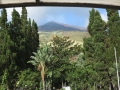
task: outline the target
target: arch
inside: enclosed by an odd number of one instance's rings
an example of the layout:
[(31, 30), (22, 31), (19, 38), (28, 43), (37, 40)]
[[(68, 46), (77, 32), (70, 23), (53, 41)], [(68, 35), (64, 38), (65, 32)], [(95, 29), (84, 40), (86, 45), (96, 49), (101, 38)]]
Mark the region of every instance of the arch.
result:
[(120, 0), (0, 0), (0, 8), (16, 7), (29, 6), (66, 6), (81, 7), (89, 7), (104, 8), (109, 8), (120, 9)]

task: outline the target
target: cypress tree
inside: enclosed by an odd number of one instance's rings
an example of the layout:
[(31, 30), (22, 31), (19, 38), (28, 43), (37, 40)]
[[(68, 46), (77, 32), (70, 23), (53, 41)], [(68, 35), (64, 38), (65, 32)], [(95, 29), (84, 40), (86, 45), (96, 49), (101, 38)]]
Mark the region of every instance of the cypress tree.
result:
[(12, 16), (12, 20), (10, 24), (10, 32), (9, 30), (11, 38), (14, 43), (14, 47), (12, 48), (12, 52), (17, 54), (16, 55), (15, 61), (17, 66), (21, 68), (25, 67), (25, 65), (23, 64), (26, 64), (22, 62), (24, 62), (24, 53), (23, 52), (25, 48), (23, 44), (24, 44), (24, 39), (23, 41), (21, 37), (22, 37), (21, 31), (20, 33), (21, 27), (21, 21), (19, 13), (14, 9), (13, 8)]
[(7, 23), (7, 13), (5, 8), (3, 8), (1, 12), (1, 16), (0, 20), (1, 18), (0, 23), (1, 23), (0, 26), (2, 28), (8, 28), (6, 27)]
[(32, 32), (31, 19), (29, 17), (28, 26), (27, 39), (27, 47), (28, 51), (27, 49), (28, 53), (28, 61), (30, 58), (31, 55), (32, 57), (32, 47), (31, 46), (33, 45), (31, 45), (33, 41), (32, 40), (32, 36), (31, 38)]
[(0, 24), (0, 28), (1, 26), (0, 31), (0, 64), (1, 62), (0, 66), (2, 70), (1, 69), (0, 77), (2, 73), (3, 76), (4, 74), (5, 73), (6, 73), (5, 75), (6, 79), (3, 77), (0, 80), (2, 80), (3, 85), (6, 85), (7, 89), (11, 89), (9, 88), (14, 85), (13, 82), (10, 81), (13, 79), (13, 76), (15, 80), (14, 73), (13, 75), (14, 70), (17, 70), (14, 68), (15, 64), (14, 59), (15, 55), (16, 54), (12, 52), (13, 42), (11, 39), (8, 30), (9, 32), (9, 27), (7, 21), (7, 16), (6, 9), (3, 9), (1, 13)]
[[(26, 40), (26, 49), (25, 47), (26, 51), (26, 56), (27, 54), (26, 59), (26, 61), (30, 60), (30, 56), (34, 55), (33, 54), (32, 51), (33, 53), (32, 45), (33, 47), (32, 43), (33, 45), (34, 39), (32, 39), (32, 30), (31, 19), (29, 17), (28, 26), (27, 32), (26, 37), (27, 35)], [(29, 64), (26, 66), (31, 68), (34, 67), (30, 64)], [(34, 45), (34, 47), (35, 47), (35, 46)], [(37, 45), (37, 47), (38, 47), (38, 46)]]
[(31, 32), (32, 40), (32, 51), (35, 52), (37, 51), (37, 47), (39, 46), (39, 38), (38, 29), (37, 25), (33, 19), (32, 24), (32, 34)]
[[(24, 53), (23, 51), (25, 58), (24, 56), (24, 61), (26, 64), (27, 65), (27, 61), (30, 60), (30, 56), (32, 55), (32, 52), (36, 52), (37, 50), (37, 48), (39, 44), (39, 40), (38, 29), (37, 25), (34, 21), (33, 19), (32, 24), (31, 26), (31, 19), (27, 20), (27, 12), (26, 7), (22, 7), (21, 23), (22, 26), (21, 27), (22, 39), (25, 40), (24, 47), (25, 45)], [(28, 66), (25, 67), (27, 68)]]
[[(109, 44), (107, 56), (110, 57), (108, 59), (110, 63), (109, 66), (110, 68), (114, 68), (114, 64), (116, 61), (115, 60), (114, 47), (116, 47), (117, 52), (117, 56), (119, 60), (120, 54), (120, 30), (119, 32), (120, 28), (120, 25), (119, 27), (120, 23), (120, 19), (118, 11), (119, 10), (107, 9), (108, 23), (107, 21), (108, 33), (107, 31), (109, 39)], [(117, 79), (116, 75), (115, 74), (111, 74), (111, 82), (115, 84), (117, 81), (116, 82)], [(116, 72), (117, 71), (113, 72), (116, 73)], [(115, 76), (116, 78), (116, 79), (114, 78)], [(110, 71), (111, 73), (111, 70)]]
[[(93, 41), (94, 31), (92, 27), (94, 22), (95, 14), (95, 9), (93, 9), (89, 12), (90, 14), (89, 20), (88, 31), (91, 37), (87, 38), (84, 38), (83, 40), (84, 54), (84, 58), (86, 63), (85, 64), (86, 69), (87, 67), (93, 71), (94, 71), (94, 67), (93, 69), (94, 65), (94, 52), (95, 50), (94, 45), (94, 41), (93, 43), (94, 39)], [(88, 87), (88, 83), (87, 85), (86, 84), (87, 82), (84, 81), (84, 85), (86, 85), (86, 86), (83, 87), (86, 88)], [(86, 81), (88, 80), (89, 75), (88, 77), (84, 78), (86, 77), (83, 78), (87, 79)], [(94, 77), (93, 80), (95, 81)], [(88, 82), (92, 82), (90, 81), (88, 81)]]
[(22, 7), (22, 13), (21, 18), (22, 26), (22, 30), (21, 30), (23, 34), (23, 37), (26, 38), (27, 32), (28, 26), (27, 28), (28, 23), (27, 18), (27, 12), (26, 7)]
[(119, 14), (117, 10), (107, 9), (108, 22), (107, 23), (108, 31), (110, 40), (110, 44), (114, 46), (112, 47), (116, 47), (117, 48), (117, 52), (118, 50), (120, 54), (119, 47), (119, 43), (120, 45), (119, 41), (120, 43), (120, 37), (119, 39), (120, 35), (120, 31), (119, 33), (120, 26), (119, 25), (120, 23), (120, 19)]
[(27, 68), (27, 55), (28, 57), (27, 52), (30, 52), (26, 50), (28, 50), (27, 47), (27, 35), (28, 25), (27, 16), (27, 12), (26, 7), (22, 7), (22, 11), (21, 20), (21, 31), (22, 39), (21, 37), (22, 42), (22, 46), (23, 44), (24, 48), (22, 48), (22, 53), (23, 53), (22, 57), (24, 58), (21, 58), (25, 61), (24, 62), (25, 67), (23, 68)]
[[(27, 63), (27, 62), (32, 54), (32, 52), (36, 50), (37, 52), (37, 48), (39, 43), (39, 37), (37, 31), (38, 31), (37, 26), (37, 25), (34, 21), (32, 25), (31, 24), (31, 20), (27, 21), (27, 11), (25, 7), (23, 7), (22, 14), (21, 18), (19, 14), (14, 7), (12, 14), (12, 21), (8, 23), (7, 20), (7, 16), (6, 9), (4, 9), (1, 11), (0, 24), (0, 65), (1, 69), (0, 76), (0, 82), (1, 82), (5, 85), (7, 85), (8, 89), (13, 90), (14, 86), (15, 88), (15, 81), (17, 77), (17, 73), (21, 70), (23, 70), (29, 67)], [(34, 47), (34, 48), (30, 46), (33, 45)], [(32, 37), (33, 35), (33, 39)], [(34, 40), (34, 44), (33, 42)]]
[[(90, 13), (90, 19), (89, 23), (88, 30), (91, 36), (92, 37), (84, 39), (84, 43), (85, 55), (85, 59), (88, 60), (88, 64), (87, 62), (88, 67), (92, 67), (94, 71), (95, 71), (97, 76), (92, 79), (96, 80), (96, 84), (100, 84), (98, 85), (102, 88), (100, 89), (103, 89), (107, 90), (109, 88), (108, 84), (110, 80), (109, 78), (108, 69), (109, 71), (108, 64), (107, 66), (108, 61), (106, 57), (106, 51), (107, 53), (106, 46), (105, 47), (106, 43), (105, 41), (106, 39), (106, 25), (105, 21), (103, 21), (101, 17), (99, 12), (96, 9), (96, 12), (93, 8), (92, 11)], [(94, 18), (92, 22), (92, 20), (91, 17)], [(96, 78), (97, 77), (99, 78)]]
[(93, 7), (92, 10), (89, 12), (90, 14), (89, 20), (88, 31), (91, 36), (93, 35), (92, 25), (93, 25), (95, 14), (95, 9)]

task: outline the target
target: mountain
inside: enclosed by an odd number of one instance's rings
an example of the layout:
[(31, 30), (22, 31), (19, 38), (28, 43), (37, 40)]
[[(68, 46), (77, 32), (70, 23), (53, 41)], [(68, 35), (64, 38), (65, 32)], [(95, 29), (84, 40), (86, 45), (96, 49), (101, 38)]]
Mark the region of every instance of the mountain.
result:
[(77, 31), (86, 32), (86, 28), (79, 27), (66, 24), (56, 22), (52, 21), (49, 22), (44, 24), (45, 25), (38, 26), (38, 30), (41, 31), (49, 32), (54, 31)]

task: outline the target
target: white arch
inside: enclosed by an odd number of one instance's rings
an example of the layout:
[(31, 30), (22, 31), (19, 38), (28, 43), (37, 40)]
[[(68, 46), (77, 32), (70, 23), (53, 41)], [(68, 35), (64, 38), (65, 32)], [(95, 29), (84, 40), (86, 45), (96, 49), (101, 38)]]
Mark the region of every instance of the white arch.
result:
[(30, 6), (69, 6), (84, 7), (93, 7), (100, 8), (98, 7), (103, 8), (101, 7), (105, 8), (107, 7), (109, 8), (113, 8), (120, 9), (120, 0), (0, 0), (0, 8), (7, 7), (15, 7)]

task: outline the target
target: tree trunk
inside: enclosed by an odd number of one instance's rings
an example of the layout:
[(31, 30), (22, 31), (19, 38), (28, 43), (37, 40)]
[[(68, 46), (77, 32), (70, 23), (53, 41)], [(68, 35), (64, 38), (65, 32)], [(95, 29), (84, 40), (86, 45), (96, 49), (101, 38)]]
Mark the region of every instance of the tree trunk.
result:
[(43, 81), (43, 90), (45, 90), (45, 81)]
[(7, 90), (10, 90), (8, 84), (7, 86)]
[(118, 83), (118, 90), (120, 90), (119, 78), (118, 67), (117, 58), (116, 51), (116, 47), (114, 47), (115, 54), (116, 66), (117, 73)]

